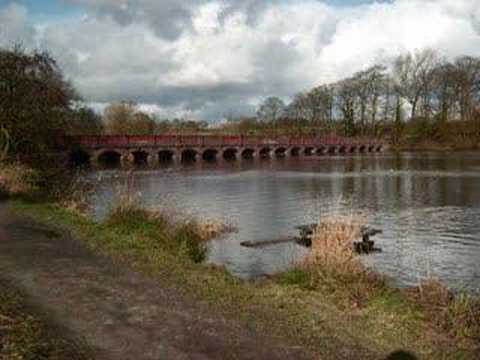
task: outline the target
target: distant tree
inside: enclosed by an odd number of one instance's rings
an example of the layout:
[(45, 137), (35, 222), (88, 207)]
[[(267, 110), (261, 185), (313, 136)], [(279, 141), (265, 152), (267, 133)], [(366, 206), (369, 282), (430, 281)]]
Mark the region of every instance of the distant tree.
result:
[(283, 116), (286, 108), (285, 103), (280, 98), (276, 97), (268, 97), (259, 107), (257, 111), (257, 115), (260, 120), (268, 122), (275, 123), (279, 118)]
[(337, 97), (337, 104), (343, 116), (344, 130), (344, 136), (351, 136), (355, 135), (355, 115), (357, 92), (355, 80), (351, 78), (341, 81), (336, 85), (337, 89), (336, 93)]
[(88, 107), (82, 106), (83, 107), (76, 108), (72, 110), (69, 116), (68, 133), (72, 135), (99, 135), (103, 134), (104, 130), (104, 125), (101, 116), (92, 109)]
[(438, 62), (438, 58), (435, 51), (428, 49), (399, 56), (396, 60), (394, 66), (394, 78), (397, 84), (397, 91), (411, 104), (411, 113), (410, 118), (413, 119), (416, 117), (419, 103), (423, 97), (424, 103), (424, 107), (428, 109), (429, 106), (427, 97), (433, 83), (434, 77), (434, 70)]
[(135, 104), (131, 102), (121, 102), (119, 103), (114, 103), (105, 108), (104, 113), (104, 120), (106, 133), (112, 135), (133, 135), (133, 123), (135, 114), (137, 109)]
[(454, 66), (455, 66), (455, 81), (459, 104), (460, 116), (463, 121), (474, 119), (476, 103), (478, 105), (480, 89), (480, 59), (468, 56), (464, 56), (456, 59)]
[(133, 118), (130, 131), (132, 135), (154, 135), (156, 127), (156, 123), (154, 119), (149, 115), (143, 112), (138, 111), (134, 114)]

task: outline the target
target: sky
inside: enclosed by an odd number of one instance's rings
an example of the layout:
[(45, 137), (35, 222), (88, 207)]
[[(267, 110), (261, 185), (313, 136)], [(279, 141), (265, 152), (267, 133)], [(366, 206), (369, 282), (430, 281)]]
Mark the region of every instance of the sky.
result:
[(56, 58), (66, 78), (72, 82), (86, 103), (100, 111), (110, 102), (126, 100), (138, 102), (143, 110), (156, 113), (161, 117), (183, 117), (217, 122), (229, 116), (254, 114), (259, 103), (268, 96), (277, 96), (288, 102), (296, 93), (324, 83), (336, 81), (377, 63), (387, 63), (400, 54), (427, 48), (437, 49), (442, 57), (451, 58), (462, 55), (480, 56), (480, 7), (477, 0), (403, 0), (373, 1), (335, 0), (0, 0), (0, 47), (21, 41), (26, 48), (48, 50)]

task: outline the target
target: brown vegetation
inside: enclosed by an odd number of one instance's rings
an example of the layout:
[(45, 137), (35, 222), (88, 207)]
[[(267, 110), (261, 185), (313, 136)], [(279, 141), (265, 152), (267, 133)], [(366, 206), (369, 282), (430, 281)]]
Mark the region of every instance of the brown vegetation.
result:
[(429, 320), (433, 322), (450, 336), (464, 343), (471, 343), (476, 344), (480, 343), (480, 298), (464, 293), (453, 294), (444, 284), (435, 279), (430, 279), (420, 283), (418, 287), (406, 290), (407, 294), (417, 302), (428, 315)]
[(0, 163), (0, 194), (9, 195), (25, 195), (34, 193), (38, 188), (38, 173), (30, 168), (20, 163), (17, 162), (13, 163)]

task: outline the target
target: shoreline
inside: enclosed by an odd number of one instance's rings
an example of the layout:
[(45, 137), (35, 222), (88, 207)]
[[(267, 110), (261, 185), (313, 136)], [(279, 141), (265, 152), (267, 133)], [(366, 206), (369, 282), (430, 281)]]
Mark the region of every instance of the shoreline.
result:
[[(150, 274), (161, 284), (177, 287), (199, 301), (207, 302), (214, 312), (220, 312), (230, 319), (252, 325), (260, 331), (274, 332), (275, 338), (290, 339), (296, 344), (314, 353), (331, 358), (338, 349), (338, 342), (325, 353), (325, 337), (332, 334), (348, 347), (357, 350), (366, 347), (363, 351), (376, 353), (378, 358), (399, 349), (407, 349), (418, 356), (449, 355), (445, 358), (467, 357), (478, 350), (467, 340), (449, 336), (430, 321), (427, 312), (404, 291), (379, 283), (370, 283), (368, 279), (331, 279), (332, 282), (313, 286), (310, 275), (295, 268), (267, 279), (251, 281), (240, 280), (231, 275), (223, 268), (193, 263), (187, 259), (156, 249), (152, 255), (145, 250), (120, 246), (125, 234), (116, 239), (106, 239), (119, 229), (111, 228), (51, 204), (39, 204), (11, 199), (9, 205), (16, 213), (44, 224), (72, 232), (95, 251), (119, 260), (135, 271)], [(422, 340), (422, 335), (427, 328), (430, 336)], [(359, 287), (353, 286), (359, 280)], [(387, 327), (385, 320), (389, 318)]]

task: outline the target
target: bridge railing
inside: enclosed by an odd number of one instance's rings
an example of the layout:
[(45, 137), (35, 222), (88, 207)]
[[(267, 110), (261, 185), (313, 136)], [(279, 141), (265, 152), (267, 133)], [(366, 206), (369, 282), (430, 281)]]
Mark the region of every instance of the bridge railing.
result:
[(88, 147), (152, 147), (156, 146), (171, 147), (221, 147), (236, 146), (245, 147), (249, 146), (256, 147), (263, 146), (267, 147), (278, 146), (317, 146), (321, 145), (328, 146), (349, 145), (370, 144), (374, 145), (382, 143), (376, 139), (358, 138), (346, 138), (335, 136), (284, 136), (274, 137), (252, 136), (234, 135), (230, 136), (212, 135), (196, 136), (198, 135), (167, 135), (145, 136), (106, 136), (80, 136), (68, 137), (66, 142), (72, 144), (76, 144)]

